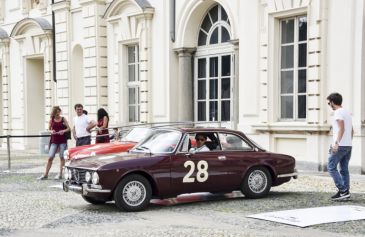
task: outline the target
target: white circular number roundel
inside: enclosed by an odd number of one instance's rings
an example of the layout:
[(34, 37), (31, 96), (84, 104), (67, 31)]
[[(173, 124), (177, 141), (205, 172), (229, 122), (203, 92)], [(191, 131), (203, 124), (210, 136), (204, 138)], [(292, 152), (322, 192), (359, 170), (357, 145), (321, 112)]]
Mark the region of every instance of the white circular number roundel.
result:
[[(196, 178), (198, 182), (205, 182), (208, 178), (209, 174), (208, 173), (208, 165), (207, 161), (203, 160), (202, 160), (197, 163), (197, 171)], [(183, 183), (191, 183), (195, 182), (195, 178), (190, 176), (194, 175), (193, 174), (195, 170), (195, 164), (193, 161), (189, 160), (185, 162), (184, 165), (185, 168), (190, 167), (190, 169), (183, 179)]]

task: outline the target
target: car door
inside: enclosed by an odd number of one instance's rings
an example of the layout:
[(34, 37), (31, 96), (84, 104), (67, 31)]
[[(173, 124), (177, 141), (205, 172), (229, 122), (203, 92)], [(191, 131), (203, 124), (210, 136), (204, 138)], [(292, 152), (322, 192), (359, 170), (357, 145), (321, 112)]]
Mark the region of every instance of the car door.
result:
[(222, 159), (223, 155), (221, 150), (213, 150), (205, 152), (189, 152), (189, 143), (191, 143), (191, 135), (186, 134), (181, 147), (175, 155), (171, 159), (171, 183), (176, 194), (198, 192), (214, 192), (229, 191), (232, 186), (230, 184), (230, 177), (231, 172), (227, 172), (226, 168), (230, 169), (232, 168), (227, 167), (227, 160)]
[(247, 169), (251, 166), (260, 163), (257, 153), (253, 147), (242, 138), (236, 134), (230, 133), (221, 132), (218, 133), (220, 144), (224, 158), (225, 162), (225, 166), (224, 171), (227, 172), (226, 176), (230, 178), (230, 182), (228, 185), (232, 187), (233, 189), (237, 189), (240, 185)]

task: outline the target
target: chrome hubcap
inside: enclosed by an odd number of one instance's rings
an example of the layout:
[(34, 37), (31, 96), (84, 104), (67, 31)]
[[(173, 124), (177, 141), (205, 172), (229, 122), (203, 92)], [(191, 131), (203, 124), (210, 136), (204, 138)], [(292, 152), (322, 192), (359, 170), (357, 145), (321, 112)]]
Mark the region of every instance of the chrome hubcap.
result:
[(139, 205), (145, 200), (146, 196), (146, 191), (145, 187), (141, 182), (137, 181), (129, 181), (124, 187), (122, 192), (123, 200), (130, 206), (137, 206)]
[(248, 180), (248, 184), (251, 191), (255, 193), (260, 193), (264, 191), (266, 189), (267, 185), (267, 179), (266, 175), (263, 171), (259, 170), (255, 170), (249, 175)]

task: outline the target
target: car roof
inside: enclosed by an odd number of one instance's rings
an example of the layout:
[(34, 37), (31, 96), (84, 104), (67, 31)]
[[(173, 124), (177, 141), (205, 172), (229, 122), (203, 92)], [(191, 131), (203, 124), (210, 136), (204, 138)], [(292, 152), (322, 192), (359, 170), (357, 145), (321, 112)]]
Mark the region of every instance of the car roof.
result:
[(219, 127), (220, 128), (214, 127), (198, 127), (190, 128), (170, 127), (152, 127), (152, 129), (159, 130), (177, 130), (183, 132), (188, 132), (186, 133), (193, 132), (222, 132), (237, 133), (242, 134), (242, 132), (230, 129)]

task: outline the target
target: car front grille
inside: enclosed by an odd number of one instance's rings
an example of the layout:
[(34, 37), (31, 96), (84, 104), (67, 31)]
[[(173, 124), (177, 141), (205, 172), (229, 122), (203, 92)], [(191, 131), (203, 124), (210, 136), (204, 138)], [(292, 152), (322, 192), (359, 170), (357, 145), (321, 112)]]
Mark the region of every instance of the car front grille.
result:
[(86, 170), (82, 169), (73, 168), (72, 170), (71, 168), (72, 178), (71, 180), (76, 182), (79, 183), (84, 183), (86, 182), (85, 178)]

